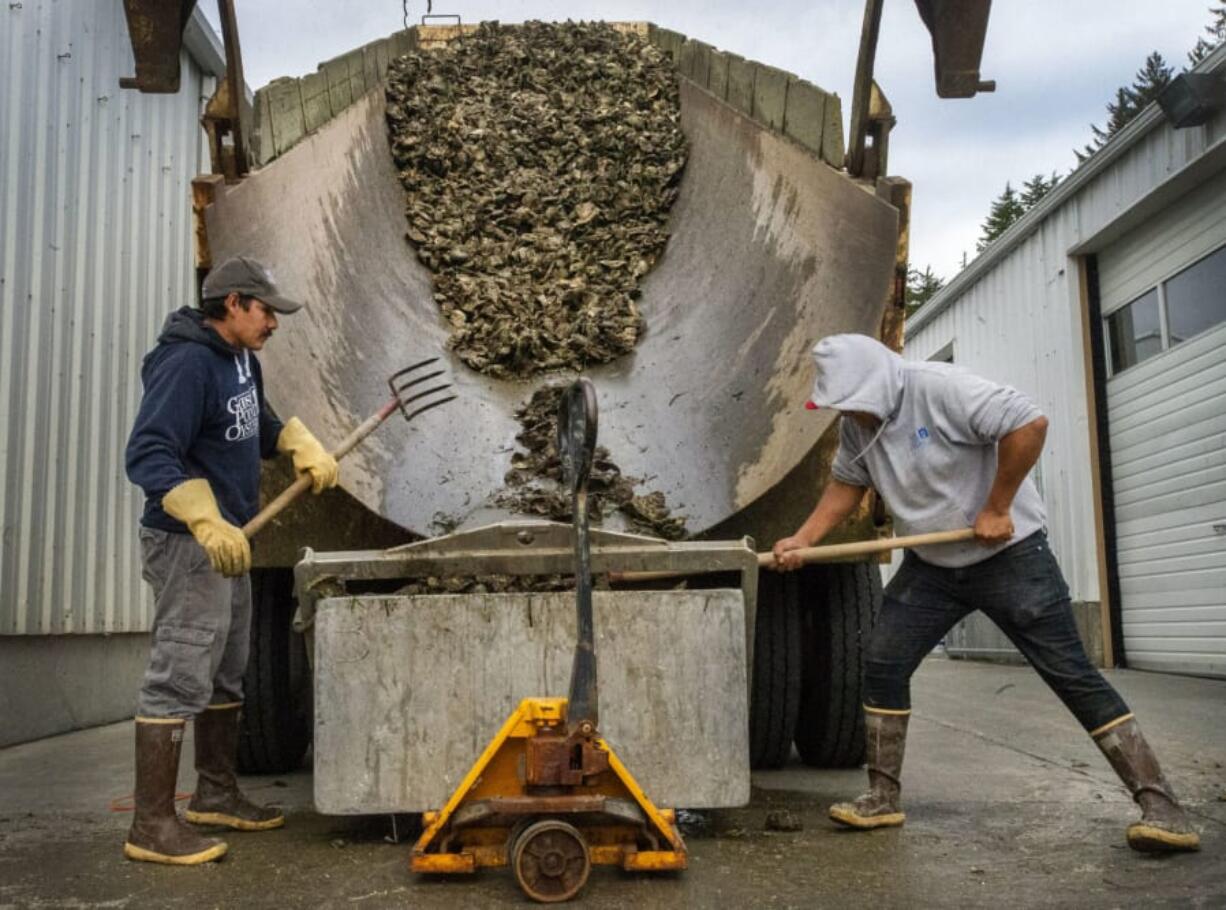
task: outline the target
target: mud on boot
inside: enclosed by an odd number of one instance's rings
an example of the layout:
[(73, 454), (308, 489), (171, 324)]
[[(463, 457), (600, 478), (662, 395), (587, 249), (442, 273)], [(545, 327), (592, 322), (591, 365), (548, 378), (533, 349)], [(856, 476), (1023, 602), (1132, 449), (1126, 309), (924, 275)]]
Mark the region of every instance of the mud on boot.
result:
[(195, 824), (225, 826), (238, 831), (257, 831), (278, 828), (284, 824), (284, 816), (279, 809), (258, 805), (248, 800), (238, 787), (236, 768), (241, 702), (211, 706), (195, 718), (195, 738), (197, 786), (185, 814), (186, 819)]
[(227, 844), (219, 839), (203, 836), (180, 819), (175, 810), (175, 792), (185, 720), (165, 718), (137, 718), (135, 728), (136, 778), (133, 821), (124, 846), (124, 855), (131, 860), (177, 865), (195, 865), (219, 859), (227, 852)]
[(867, 762), (870, 790), (852, 802), (834, 804), (829, 811), (830, 818), (838, 823), (852, 828), (866, 830), (883, 827), (901, 826), (906, 819), (900, 804), (900, 776), (910, 711), (887, 711), (865, 707)]
[(1126, 836), (1129, 847), (1142, 852), (1164, 852), (1199, 850), (1199, 835), (1189, 824), (1187, 817), (1162, 773), (1156, 757), (1140, 730), (1132, 714), (1128, 714), (1090, 733), (1092, 737), (1141, 808), (1142, 818), (1128, 827)]

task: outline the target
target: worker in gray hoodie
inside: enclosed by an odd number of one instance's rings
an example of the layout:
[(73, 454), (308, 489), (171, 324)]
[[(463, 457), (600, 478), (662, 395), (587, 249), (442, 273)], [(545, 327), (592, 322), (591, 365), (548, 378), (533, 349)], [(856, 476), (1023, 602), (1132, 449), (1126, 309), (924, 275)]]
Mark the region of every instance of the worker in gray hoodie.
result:
[(1127, 704), (1088, 660), (1072, 617), (1068, 588), (1046, 540), (1044, 503), (1029, 475), (1042, 450), (1048, 422), (1027, 396), (944, 363), (907, 362), (874, 339), (860, 335), (834, 335), (821, 340), (812, 351), (818, 369), (809, 408), (827, 408), (841, 412), (840, 441), (829, 482), (811, 515), (793, 536), (778, 541), (773, 548), (777, 568), (786, 571), (801, 567), (795, 551), (816, 544), (856, 508), (868, 487), (876, 490), (891, 513), (900, 536), (973, 527), (976, 540), (918, 547), (905, 553), (900, 569), (886, 587), (879, 617), (867, 644), (864, 681), (869, 791), (852, 802), (833, 805), (829, 814), (838, 823), (858, 830), (901, 825), (900, 776), (910, 709), (909, 679), (919, 664), (957, 621), (979, 609), (999, 626), (1086, 729), (1140, 805), (1143, 817), (1126, 831), (1128, 844), (1139, 851), (1194, 850), (1200, 844)]

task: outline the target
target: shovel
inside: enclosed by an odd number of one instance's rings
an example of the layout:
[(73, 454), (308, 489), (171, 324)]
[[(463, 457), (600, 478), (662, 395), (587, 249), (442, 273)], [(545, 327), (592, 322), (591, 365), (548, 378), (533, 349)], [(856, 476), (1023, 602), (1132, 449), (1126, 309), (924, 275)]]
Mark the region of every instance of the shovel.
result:
[[(431, 384), (446, 372), (440, 369), (422, 373), (438, 361), (437, 357), (419, 362), (395, 373), (387, 381), (392, 394), (387, 402), (352, 431), (330, 454), (339, 461), (380, 426), (396, 411), (400, 411), (408, 422), (424, 412), (453, 400), (457, 396), (448, 393), (451, 387), (447, 381)], [(304, 473), (241, 528), (249, 540), (312, 485), (311, 475)]]
[[(836, 561), (898, 549), (927, 545), (973, 540), (975, 536), (974, 529), (967, 528), (908, 536), (804, 548), (792, 552), (800, 557), (803, 564)], [(642, 582), (678, 577), (681, 573), (666, 571), (654, 572), (633, 572), (609, 573), (609, 581), (625, 583)], [(775, 560), (772, 552), (758, 553), (758, 563), (761, 568), (774, 568)]]

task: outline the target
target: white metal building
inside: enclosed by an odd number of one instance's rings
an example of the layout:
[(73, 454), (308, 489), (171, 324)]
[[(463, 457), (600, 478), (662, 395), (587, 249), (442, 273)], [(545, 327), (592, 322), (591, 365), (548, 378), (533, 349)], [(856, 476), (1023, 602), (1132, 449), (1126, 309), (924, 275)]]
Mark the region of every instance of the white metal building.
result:
[[(1205, 125), (1175, 130), (1154, 103), (1062, 183), (907, 322), (906, 357), (947, 360), (1031, 393), (1052, 422), (1037, 476), (1049, 512), (1051, 541), (1070, 583), (1084, 637), (1103, 646), (1105, 661), (1136, 668), (1226, 677), (1226, 113), (1219, 108)], [(950, 637), (950, 650), (976, 656), (1011, 651), (1007, 641), (983, 617), (974, 616)], [(1225, 45), (1196, 68), (1226, 78)]]
[(135, 532), (142, 501), (124, 474), (123, 448), (140, 396), (139, 365), (168, 311), (195, 300), (190, 181), (210, 168), (199, 117), (224, 63), (220, 42), (197, 8), (185, 31), (181, 91), (175, 95), (146, 95), (119, 87), (119, 78), (135, 74), (122, 0), (25, 0), (0, 8), (0, 428), (0, 745), (130, 716), (148, 645), (151, 597), (141, 579)]

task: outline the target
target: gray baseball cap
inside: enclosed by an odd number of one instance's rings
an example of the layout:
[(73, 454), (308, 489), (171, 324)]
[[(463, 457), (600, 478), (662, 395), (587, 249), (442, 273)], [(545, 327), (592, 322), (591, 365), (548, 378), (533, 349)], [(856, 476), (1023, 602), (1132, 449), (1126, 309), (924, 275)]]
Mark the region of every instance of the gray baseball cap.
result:
[(278, 313), (285, 314), (293, 313), (302, 308), (303, 304), (280, 295), (270, 272), (260, 261), (246, 257), (234, 257), (209, 271), (202, 285), (202, 299), (207, 300), (227, 297), (232, 292), (257, 299)]

